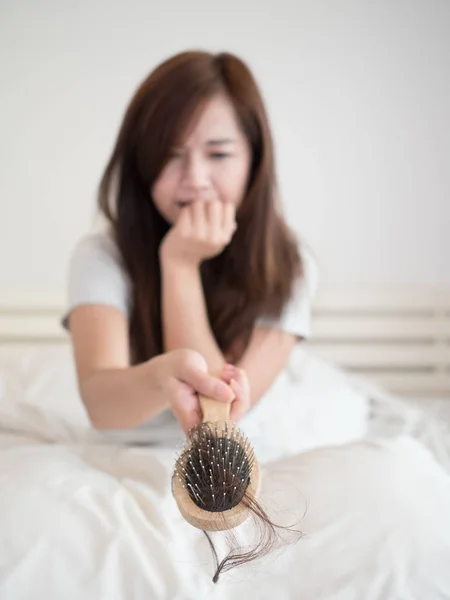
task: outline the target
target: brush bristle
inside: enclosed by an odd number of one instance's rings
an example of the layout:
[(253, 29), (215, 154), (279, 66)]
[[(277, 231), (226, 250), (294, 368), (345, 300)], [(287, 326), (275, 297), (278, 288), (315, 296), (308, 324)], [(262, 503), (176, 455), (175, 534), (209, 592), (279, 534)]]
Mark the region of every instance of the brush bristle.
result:
[(232, 508), (240, 503), (248, 486), (254, 462), (254, 452), (248, 440), (234, 425), (230, 427), (226, 423), (224, 428), (219, 428), (215, 423), (203, 423), (190, 430), (187, 445), (176, 463), (175, 471), (181, 482), (187, 489), (190, 496), (194, 503), (204, 510), (212, 512), (222, 512)]

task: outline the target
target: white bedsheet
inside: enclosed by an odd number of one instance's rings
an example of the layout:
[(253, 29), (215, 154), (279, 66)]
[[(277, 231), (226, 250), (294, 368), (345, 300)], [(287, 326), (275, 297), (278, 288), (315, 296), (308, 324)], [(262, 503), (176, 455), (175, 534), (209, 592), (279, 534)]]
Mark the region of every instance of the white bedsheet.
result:
[[(80, 407), (69, 406), (63, 394), (70, 395), (68, 356), (50, 354), (35, 372), (30, 358), (3, 362), (0, 380), (0, 516), (0, 599), (93, 600), (201, 599), (220, 598), (326, 600), (442, 600), (450, 597), (450, 479), (428, 450), (407, 436), (384, 441), (366, 440), (344, 444), (343, 435), (338, 445), (317, 448), (326, 438), (324, 430), (319, 445), (309, 441), (312, 450), (270, 461), (270, 450), (263, 461), (261, 500), (275, 521), (291, 524), (300, 518), (299, 527), (305, 535), (298, 542), (255, 563), (225, 573), (215, 586), (212, 582), (214, 567), (211, 552), (203, 534), (182, 520), (171, 494), (170, 481), (175, 455), (175, 449), (114, 444), (91, 435)], [(310, 375), (325, 395), (324, 380), (337, 387), (336, 372), (325, 364), (312, 360), (303, 364), (303, 383)], [(252, 539), (252, 522), (247, 522), (237, 529), (243, 543)], [(315, 396), (312, 379), (302, 390)], [(62, 380), (57, 385), (51, 375), (56, 367)], [(348, 392), (356, 411), (355, 388)], [(223, 552), (223, 540), (217, 533), (214, 538)], [(58, 414), (55, 394), (60, 394), (61, 406)], [(344, 402), (344, 382), (340, 378), (340, 393)]]

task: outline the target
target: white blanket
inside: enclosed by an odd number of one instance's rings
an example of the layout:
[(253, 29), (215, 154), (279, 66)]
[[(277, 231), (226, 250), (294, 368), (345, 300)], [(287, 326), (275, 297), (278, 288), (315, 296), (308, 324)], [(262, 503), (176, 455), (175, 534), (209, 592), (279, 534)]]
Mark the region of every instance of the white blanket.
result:
[[(285, 422), (271, 422), (272, 443), (264, 449), (265, 434), (257, 435), (255, 422), (263, 427), (266, 408), (246, 423), (254, 432), (262, 461), (261, 502), (276, 522), (297, 525), (305, 535), (296, 543), (255, 562), (224, 574), (216, 585), (211, 582), (214, 570), (212, 555), (203, 533), (187, 524), (179, 514), (169, 485), (177, 448), (120, 445), (92, 434), (73, 388), (73, 373), (69, 353), (53, 350), (43, 354), (25, 353), (0, 365), (0, 600), (56, 599), (111, 600), (232, 598), (322, 600), (438, 600), (450, 597), (450, 479), (428, 451), (408, 436), (382, 441), (356, 441), (368, 400), (337, 369), (310, 358), (298, 366), (297, 390), (303, 403), (296, 421), (300, 439), (304, 429), (317, 427), (317, 436), (302, 442), (292, 428), (287, 434), (285, 447), (272, 441), (282, 439)], [(320, 428), (314, 421), (333, 413), (333, 389), (354, 422), (352, 427)], [(243, 546), (253, 539), (254, 527), (247, 521), (237, 529)], [(225, 545), (221, 534), (214, 534), (222, 557)], [(278, 395), (284, 389), (292, 410), (294, 398), (279, 382)], [(323, 398), (319, 412), (312, 414), (316, 396)]]

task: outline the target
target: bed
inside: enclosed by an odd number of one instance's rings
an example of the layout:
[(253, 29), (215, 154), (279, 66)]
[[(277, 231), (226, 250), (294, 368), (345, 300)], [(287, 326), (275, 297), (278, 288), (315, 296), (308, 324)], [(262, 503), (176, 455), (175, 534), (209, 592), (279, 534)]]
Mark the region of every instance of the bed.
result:
[[(435, 551), (436, 547), (450, 549), (450, 522), (432, 522), (431, 516), (447, 510), (450, 488), (441, 472), (450, 471), (448, 426), (450, 421), (450, 289), (420, 287), (369, 287), (329, 286), (322, 289), (314, 307), (313, 338), (294, 353), (288, 369), (298, 383), (305, 405), (301, 430), (279, 431), (293, 447), (287, 455), (264, 454), (268, 438), (264, 432), (265, 412), (247, 433), (257, 444), (262, 463), (262, 498), (281, 524), (299, 520), (306, 535), (293, 546), (279, 548), (263, 560), (225, 573), (216, 585), (211, 582), (214, 568), (211, 552), (201, 532), (184, 523), (171, 496), (170, 477), (177, 449), (112, 442), (91, 428), (77, 392), (70, 347), (59, 322), (65, 302), (62, 293), (0, 294), (0, 599), (21, 600), (33, 596), (45, 598), (166, 599), (231, 598), (237, 595), (258, 600), (275, 597), (308, 600), (406, 599), (437, 600), (450, 597), (449, 553)], [(420, 562), (416, 556), (405, 562), (401, 542), (380, 541), (379, 530), (369, 528), (366, 518), (357, 525), (338, 519), (331, 505), (317, 515), (314, 507), (332, 493), (336, 507), (341, 501), (351, 509), (353, 495), (339, 485), (342, 476), (356, 486), (370, 467), (377, 482), (377, 445), (367, 445), (357, 460), (353, 451), (363, 437), (384, 435), (383, 448), (390, 452), (391, 436), (406, 435), (399, 452), (410, 458), (416, 451), (412, 438), (419, 439), (430, 451), (406, 468), (403, 484), (417, 494), (416, 472), (421, 470), (443, 494), (429, 493), (423, 484), (420, 519), (414, 513), (415, 535), (422, 540)], [(394, 513), (384, 527), (392, 532), (405, 515)], [(319, 463), (329, 475), (319, 484), (314, 477)], [(368, 483), (363, 491), (369, 505), (375, 496)], [(253, 533), (247, 523), (240, 533), (244, 540)], [(400, 567), (394, 572), (390, 565), (398, 559)], [(360, 505), (355, 505), (353, 515), (359, 515)], [(219, 550), (225, 541), (217, 539)]]

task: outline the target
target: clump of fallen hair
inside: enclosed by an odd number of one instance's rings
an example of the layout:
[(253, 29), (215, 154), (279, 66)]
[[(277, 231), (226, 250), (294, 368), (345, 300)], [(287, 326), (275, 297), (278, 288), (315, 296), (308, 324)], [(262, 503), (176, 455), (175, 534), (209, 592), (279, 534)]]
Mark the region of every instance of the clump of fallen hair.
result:
[[(293, 526), (277, 524), (272, 521), (260, 503), (254, 497), (244, 494), (242, 501), (249, 509), (251, 514), (250, 518), (253, 523), (257, 536), (256, 542), (248, 546), (241, 546), (233, 529), (220, 532), (226, 536), (226, 540), (229, 550), (225, 557), (220, 561), (214, 544), (208, 532), (204, 531), (214, 557), (215, 565), (215, 571), (212, 582), (217, 583), (221, 574), (235, 568), (263, 558), (272, 552), (284, 546), (292, 545), (298, 542), (303, 536), (302, 532)], [(287, 538), (283, 534), (287, 534)]]

